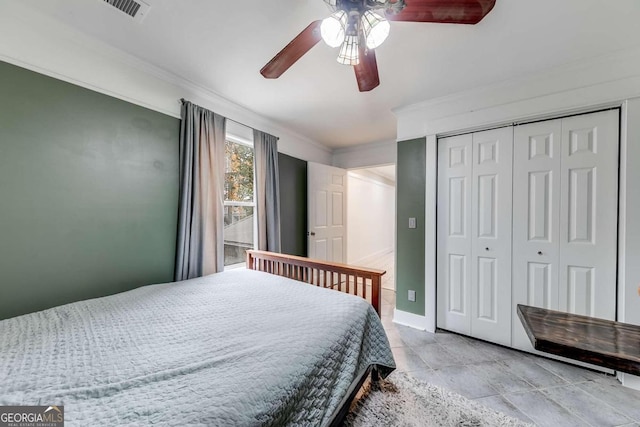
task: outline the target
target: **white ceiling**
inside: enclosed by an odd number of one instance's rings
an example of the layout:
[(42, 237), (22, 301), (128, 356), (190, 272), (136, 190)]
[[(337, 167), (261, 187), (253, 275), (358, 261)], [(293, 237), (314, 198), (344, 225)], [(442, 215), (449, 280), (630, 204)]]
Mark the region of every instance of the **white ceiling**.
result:
[(339, 147), (371, 142), (396, 140), (396, 122), (391, 109), (547, 70), (566, 63), (594, 57), (640, 44), (640, 0), (497, 0), (496, 8), (477, 26), (393, 22), (389, 39), (376, 52), (380, 73), (381, 86), (369, 93), (358, 92), (353, 70), (336, 62), (337, 50), (320, 43), (277, 80), (266, 80), (258, 73), (264, 64), (312, 21), (328, 16), (323, 0), (145, 0), (153, 7), (141, 25), (100, 0), (21, 0), (26, 4), (87, 34), (211, 90), (298, 133), (330, 147)]

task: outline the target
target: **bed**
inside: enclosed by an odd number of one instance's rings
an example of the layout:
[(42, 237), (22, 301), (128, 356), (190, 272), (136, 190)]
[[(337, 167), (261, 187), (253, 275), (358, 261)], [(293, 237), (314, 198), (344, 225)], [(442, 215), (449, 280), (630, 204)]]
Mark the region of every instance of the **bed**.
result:
[[(65, 405), (65, 420), (71, 425), (329, 425), (339, 423), (350, 399), (371, 369), (384, 377), (396, 367), (377, 312), (366, 299), (340, 292), (340, 281), (319, 272), (322, 268), (336, 269), (335, 264), (313, 269), (279, 257), (280, 274), (308, 280), (320, 276), (327, 284), (312, 286), (291, 278), (256, 270), (273, 268), (277, 264), (264, 258), (278, 255), (256, 252), (249, 259), (248, 269), (239, 269), (181, 282), (146, 286), (111, 296), (78, 302), (0, 321), (0, 405)], [(370, 284), (363, 283), (360, 289), (366, 291)]]

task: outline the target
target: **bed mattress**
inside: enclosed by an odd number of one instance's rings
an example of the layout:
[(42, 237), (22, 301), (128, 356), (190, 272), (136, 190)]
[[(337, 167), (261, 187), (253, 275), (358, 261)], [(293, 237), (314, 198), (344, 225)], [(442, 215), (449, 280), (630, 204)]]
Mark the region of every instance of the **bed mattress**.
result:
[(363, 299), (261, 272), (239, 269), (181, 282), (147, 286), (112, 296), (73, 303), (43, 311), (0, 321), (0, 405), (64, 405), (67, 425), (326, 425), (354, 381), (371, 365), (379, 366), (383, 377), (395, 367), (388, 341), (376, 312)]

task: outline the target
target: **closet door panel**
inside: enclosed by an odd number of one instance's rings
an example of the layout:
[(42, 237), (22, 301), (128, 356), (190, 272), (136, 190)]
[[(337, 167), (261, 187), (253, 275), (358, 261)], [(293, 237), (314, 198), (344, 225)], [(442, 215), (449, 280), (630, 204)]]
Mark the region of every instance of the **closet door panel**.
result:
[(615, 316), (616, 298), (616, 251), (617, 233), (619, 121), (617, 109), (562, 119), (562, 173), (560, 225), (559, 309), (563, 311), (613, 320)]
[(516, 312), (517, 303), (557, 310), (559, 306), (558, 279), (559, 263), (559, 234), (561, 151), (562, 134), (561, 119), (531, 124), (516, 126), (514, 130), (513, 207), (513, 346), (521, 349), (532, 350), (531, 344)]
[(473, 153), (471, 214), (472, 218), (471, 261), (471, 336), (506, 345), (511, 345), (511, 291), (512, 167), (513, 127), (474, 133), (472, 137)]
[(608, 111), (440, 139), (438, 149), (438, 222), (437, 281), (438, 327), (521, 349), (535, 352), (516, 313), (517, 303), (609, 319), (615, 318), (616, 297), (619, 119), (617, 110)]
[(472, 146), (472, 135), (463, 135), (455, 137), (440, 139), (438, 143), (438, 226), (437, 237), (438, 241), (437, 260), (437, 319), (438, 327), (470, 335), (470, 287), (472, 278), (471, 273), (471, 214)]

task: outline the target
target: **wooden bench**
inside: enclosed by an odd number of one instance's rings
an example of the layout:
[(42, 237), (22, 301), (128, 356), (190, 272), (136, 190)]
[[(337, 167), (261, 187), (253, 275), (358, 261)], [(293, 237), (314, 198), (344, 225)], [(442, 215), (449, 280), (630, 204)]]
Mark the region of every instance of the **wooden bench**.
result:
[(529, 306), (518, 304), (517, 313), (533, 346), (537, 350), (635, 375), (640, 375), (640, 326)]

